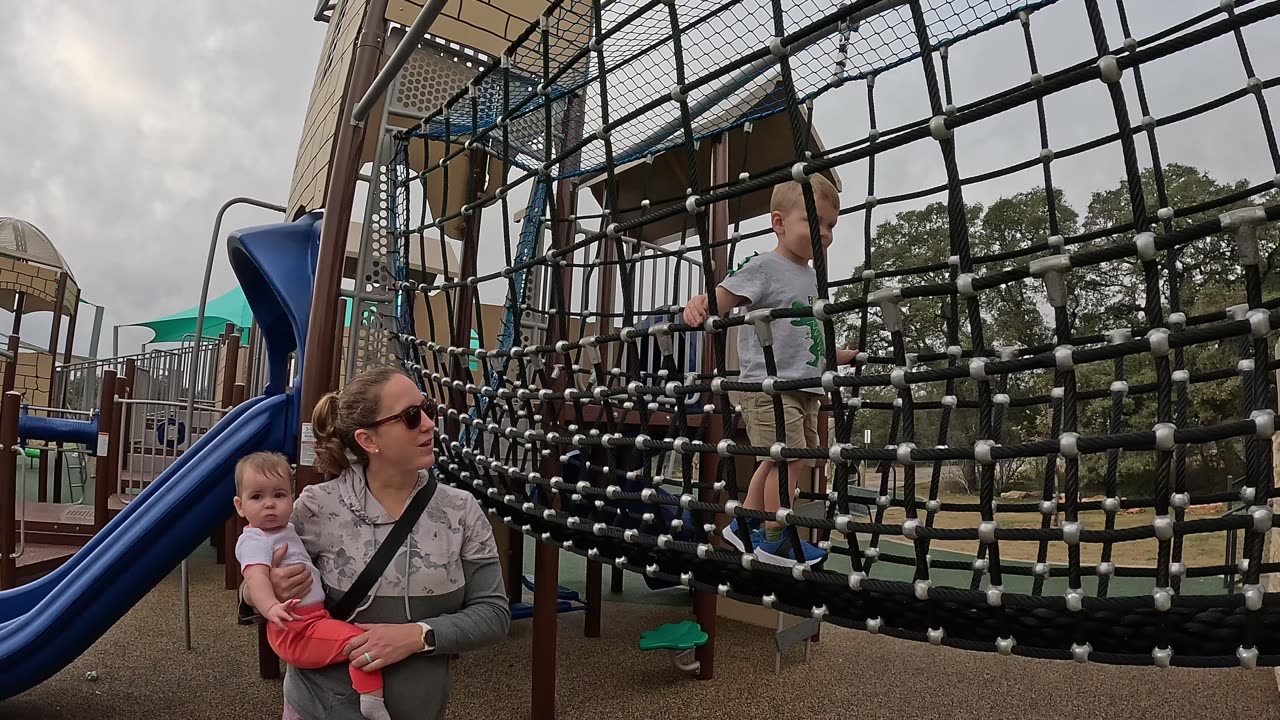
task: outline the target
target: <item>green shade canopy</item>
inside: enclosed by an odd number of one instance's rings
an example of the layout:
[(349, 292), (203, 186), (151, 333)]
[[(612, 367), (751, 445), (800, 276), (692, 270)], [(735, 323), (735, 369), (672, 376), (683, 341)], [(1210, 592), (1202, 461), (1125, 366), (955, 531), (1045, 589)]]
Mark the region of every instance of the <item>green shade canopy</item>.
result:
[[(241, 342), (247, 343), (249, 329), (253, 321), (253, 316), (242, 289), (237, 286), (226, 293), (207, 302), (202, 334), (205, 338), (216, 339), (222, 332), (227, 323), (232, 323), (241, 331)], [(179, 343), (192, 338), (195, 333), (199, 308), (197, 306), (174, 314), (154, 320), (129, 324), (134, 326), (151, 328), (156, 335), (148, 343)], [(346, 301), (345, 326), (349, 327), (351, 320), (351, 301)]]

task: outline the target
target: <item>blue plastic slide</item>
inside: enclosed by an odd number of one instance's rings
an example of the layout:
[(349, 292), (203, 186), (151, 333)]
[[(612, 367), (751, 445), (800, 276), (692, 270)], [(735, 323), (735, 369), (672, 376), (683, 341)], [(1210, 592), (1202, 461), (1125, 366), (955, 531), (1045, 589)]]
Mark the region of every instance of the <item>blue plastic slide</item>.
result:
[(179, 456), (169, 468), (155, 479), (75, 555), (48, 575), (14, 589), (0, 592), (0, 631), (32, 608), (77, 568), (98, 547), (110, 539), (116, 530), (128, 523), (130, 517), (144, 507), (149, 500), (163, 490), (194, 457), (198, 457), (206, 447), (214, 443), (226, 429), (233, 426), (237, 419), (267, 398), (260, 397), (249, 400), (236, 407), (207, 433), (188, 451)]
[(44, 681), (81, 654), (209, 536), (210, 532), (232, 513), (234, 463), (248, 453), (268, 449), (295, 456), (299, 418), (297, 391), (285, 392), (301, 375), (321, 217), (317, 211), (292, 222), (244, 229), (230, 235), (227, 246), (230, 261), (261, 330), (267, 358), (264, 394), (237, 406), (134, 499), (65, 564), (42, 579), (0, 594), (0, 701)]
[(242, 455), (263, 449), (282, 450), (294, 398), (282, 394), (261, 401), (233, 420), (217, 440), (169, 478), (168, 482), (143, 503), (134, 502), (139, 508), (116, 526), (107, 538), (77, 554), (75, 566), (28, 611), (18, 617), (9, 617), (0, 631), (0, 698), (13, 696), (43, 681), (76, 658), (208, 537), (211, 529), (227, 517), (234, 491), (233, 466)]

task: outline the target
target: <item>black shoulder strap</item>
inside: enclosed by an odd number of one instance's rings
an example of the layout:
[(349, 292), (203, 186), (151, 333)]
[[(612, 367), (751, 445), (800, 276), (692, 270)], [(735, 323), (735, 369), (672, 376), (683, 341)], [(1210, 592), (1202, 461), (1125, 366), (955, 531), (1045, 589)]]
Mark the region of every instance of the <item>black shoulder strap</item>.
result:
[(365, 599), (392, 559), (402, 546), (419, 518), (431, 500), (437, 487), (437, 480), (430, 476), (426, 485), (417, 492), (410, 501), (384, 541), (378, 547), (369, 563), (359, 575), (345, 594), (329, 608), (330, 614), (336, 619), (345, 621), (353, 614)]

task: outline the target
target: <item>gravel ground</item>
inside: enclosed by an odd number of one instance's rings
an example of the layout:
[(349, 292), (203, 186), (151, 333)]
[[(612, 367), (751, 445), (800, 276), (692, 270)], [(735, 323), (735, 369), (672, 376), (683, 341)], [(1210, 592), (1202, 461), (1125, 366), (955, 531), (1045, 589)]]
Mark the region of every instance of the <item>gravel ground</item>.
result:
[[(665, 653), (642, 654), (635, 649), (639, 632), (686, 617), (682, 608), (611, 603), (605, 606), (605, 638), (583, 639), (581, 614), (563, 616), (559, 638), (559, 717), (569, 720), (595, 718), (719, 718), (746, 712), (793, 718), (853, 717), (868, 719), (1000, 717), (1005, 718), (1169, 717), (1280, 718), (1280, 698), (1273, 672), (1216, 671), (1088, 666), (966, 653), (828, 627), (807, 666), (799, 648), (786, 657), (781, 675), (773, 675), (770, 631), (726, 621), (720, 624), (716, 680), (692, 681), (673, 668)], [(143, 717), (198, 719), (276, 720), (279, 716), (280, 684), (256, 678), (255, 630), (234, 625), (234, 594), (221, 589), (221, 571), (205, 548), (192, 559), (194, 650), (182, 650), (177, 572), (173, 574), (79, 659), (41, 686), (0, 704), (0, 720), (107, 720)], [(451, 718), (528, 718), (531, 624), (516, 622), (507, 643), (466, 657), (458, 663), (450, 710)], [(99, 674), (96, 683), (85, 679), (91, 669)]]

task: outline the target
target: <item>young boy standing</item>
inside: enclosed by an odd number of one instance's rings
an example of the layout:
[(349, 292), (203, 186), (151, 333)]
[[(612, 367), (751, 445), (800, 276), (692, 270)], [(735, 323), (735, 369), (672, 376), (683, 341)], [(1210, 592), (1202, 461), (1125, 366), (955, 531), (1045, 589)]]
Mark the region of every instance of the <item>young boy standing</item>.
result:
[[(717, 308), (723, 316), (741, 305), (748, 309), (809, 307), (818, 299), (815, 273), (809, 263), (813, 258), (813, 247), (801, 184), (793, 181), (775, 185), (770, 202), (770, 220), (778, 242), (771, 252), (753, 254), (716, 287)], [(813, 318), (778, 319), (772, 322), (773, 351), (777, 369), (776, 378), (786, 380), (818, 377), (824, 372), (825, 342), (820, 324)], [(818, 411), (825, 390), (815, 388), (779, 393), (783, 408), (786, 447), (795, 449), (818, 447)], [(759, 560), (785, 566), (796, 565), (796, 554), (780, 524), (766, 520), (762, 530), (750, 533), (751, 549), (742, 540), (737, 518), (723, 532), (725, 540), (742, 552), (754, 551)], [(763, 393), (744, 393), (741, 404), (751, 445), (769, 447), (777, 441), (773, 398)], [(779, 507), (778, 466), (773, 460), (762, 457), (751, 479), (744, 508), (776, 513)], [(839, 193), (830, 181), (818, 174), (810, 178), (819, 222), (820, 240), (824, 253), (831, 243), (833, 229), (839, 217)], [(737, 340), (742, 382), (761, 382), (769, 376), (760, 339), (752, 327), (740, 327)], [(699, 326), (709, 316), (707, 295), (693, 296), (684, 311), (685, 323)], [(788, 460), (789, 497), (793, 497), (799, 477), (814, 467), (811, 460)], [(826, 552), (807, 542), (800, 541), (805, 565), (815, 565), (825, 558)], [(837, 349), (837, 364), (847, 364), (854, 361), (857, 351)]]

